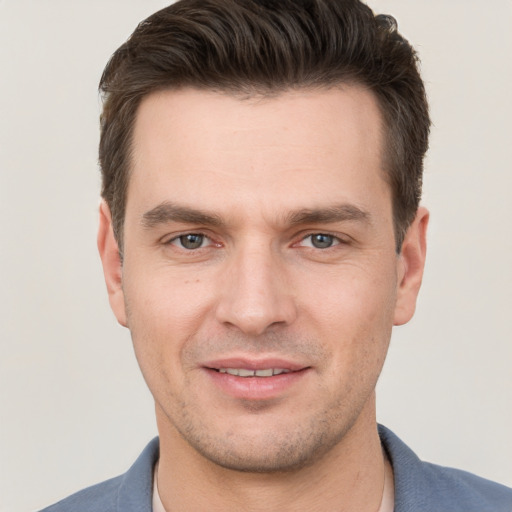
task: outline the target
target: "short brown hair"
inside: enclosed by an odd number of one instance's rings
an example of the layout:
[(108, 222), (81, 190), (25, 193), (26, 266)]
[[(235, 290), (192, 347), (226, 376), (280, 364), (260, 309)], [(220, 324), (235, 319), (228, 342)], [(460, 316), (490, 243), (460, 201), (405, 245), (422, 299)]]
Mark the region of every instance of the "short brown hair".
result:
[(123, 225), (130, 166), (133, 127), (138, 107), (145, 96), (157, 90), (190, 87), (247, 95), (261, 94), (268, 95), (299, 88), (329, 88), (341, 83), (357, 83), (369, 88), (377, 97), (386, 127), (384, 155), (384, 169), (392, 191), (396, 245), (399, 252), (406, 231), (415, 216), (421, 195), (423, 160), (428, 144), (430, 122), (424, 86), (419, 73), (416, 52), (397, 31), (397, 24), (391, 16), (375, 14), (359, 0), (180, 0), (141, 22), (127, 41), (113, 54), (102, 75), (100, 87), (104, 99), (99, 156), (102, 174), (102, 195), (112, 211), (114, 233), (122, 251)]

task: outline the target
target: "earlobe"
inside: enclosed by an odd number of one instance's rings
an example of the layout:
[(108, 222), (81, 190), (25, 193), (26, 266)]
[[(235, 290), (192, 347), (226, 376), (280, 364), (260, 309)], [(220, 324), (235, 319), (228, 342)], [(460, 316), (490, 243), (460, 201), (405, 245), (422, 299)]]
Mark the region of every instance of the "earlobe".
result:
[(426, 208), (420, 207), (414, 220), (407, 231), (399, 258), (399, 278), (394, 317), (394, 325), (401, 325), (407, 323), (413, 316), (415, 310), (417, 297), (421, 286), (426, 255), (426, 236), (429, 217), (429, 213)]
[(127, 323), (124, 296), (122, 286), (122, 265), (118, 245), (113, 232), (111, 215), (110, 210), (106, 202), (102, 200), (99, 210), (99, 226), (97, 240), (98, 249), (102, 263), (110, 304), (115, 316), (120, 324), (126, 327)]

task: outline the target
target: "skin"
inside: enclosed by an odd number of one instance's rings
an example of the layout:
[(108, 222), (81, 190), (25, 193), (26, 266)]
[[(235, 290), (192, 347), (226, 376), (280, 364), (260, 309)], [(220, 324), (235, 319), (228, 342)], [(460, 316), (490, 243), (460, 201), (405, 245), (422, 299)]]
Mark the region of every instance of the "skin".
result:
[[(285, 92), (275, 97), (246, 99), (191, 89), (154, 93), (143, 100), (137, 116), (133, 142), (133, 164), (128, 191), (124, 232), (124, 259), (121, 265), (107, 204), (101, 206), (98, 242), (112, 308), (119, 322), (130, 329), (138, 362), (155, 400), (161, 447), (158, 475), (159, 493), (168, 510), (331, 511), (377, 511), (382, 494), (385, 464), (376, 428), (374, 389), (387, 352), (392, 326), (406, 323), (413, 314), (424, 267), (427, 212), (421, 207), (405, 238), (401, 253), (396, 254), (392, 216), (391, 192), (382, 169), (382, 120), (374, 95), (355, 85), (326, 90)], [(235, 382), (249, 383), (241, 377), (224, 377), (211, 368), (212, 363), (232, 359), (256, 364), (277, 359), (297, 370), (286, 384), (263, 389), (262, 380), (253, 376), (254, 387), (239, 394)], [(187, 234), (200, 244), (196, 250), (183, 247)], [(318, 239), (329, 247), (314, 246)]]

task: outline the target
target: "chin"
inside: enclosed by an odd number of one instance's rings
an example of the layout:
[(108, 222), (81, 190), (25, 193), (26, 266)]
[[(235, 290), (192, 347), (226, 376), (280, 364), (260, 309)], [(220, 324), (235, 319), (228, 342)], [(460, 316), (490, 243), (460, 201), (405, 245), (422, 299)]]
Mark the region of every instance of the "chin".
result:
[(182, 438), (197, 452), (205, 459), (220, 467), (233, 471), (251, 473), (287, 473), (296, 471), (314, 464), (335, 446), (344, 436), (348, 428), (335, 431), (319, 429), (318, 421), (314, 426), (303, 421), (299, 427), (295, 426), (291, 428), (265, 428), (260, 426), (259, 430), (255, 432), (250, 429), (243, 433), (237, 429), (217, 433), (202, 428), (200, 432), (192, 430), (182, 433)]
[(320, 457), (319, 451), (325, 452), (322, 446), (317, 446), (313, 449), (305, 449), (304, 445), (289, 444), (271, 445), (266, 445), (265, 450), (251, 449), (246, 446), (239, 450), (233, 447), (224, 447), (217, 450), (210, 446), (205, 449), (202, 447), (195, 447), (206, 459), (220, 467), (238, 472), (268, 474), (275, 473), (287, 473), (297, 471), (312, 464)]

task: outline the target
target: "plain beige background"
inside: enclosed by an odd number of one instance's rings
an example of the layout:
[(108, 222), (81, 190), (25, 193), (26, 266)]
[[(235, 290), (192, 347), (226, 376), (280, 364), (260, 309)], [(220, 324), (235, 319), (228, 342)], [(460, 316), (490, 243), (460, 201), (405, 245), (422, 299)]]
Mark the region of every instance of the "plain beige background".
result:
[[(33, 511), (85, 486), (125, 471), (156, 431), (152, 403), (133, 356), (128, 332), (116, 325), (108, 305), (95, 244), (99, 183), (97, 156), (99, 99), (95, 88), (108, 57), (132, 31), (136, 23), (167, 3), (161, 0), (0, 0), (0, 512)], [(435, 122), (426, 169), (424, 202), (432, 211), (427, 269), (417, 314), (412, 324), (395, 330), (388, 360), (378, 388), (379, 420), (394, 430), (424, 459), (463, 468), (512, 486), (512, 199), (512, 104), (511, 100), (512, 64), (512, 2), (508, 0), (433, 0), (415, 3), (408, 0), (371, 0), (375, 10), (395, 14), (402, 32), (418, 47)]]

